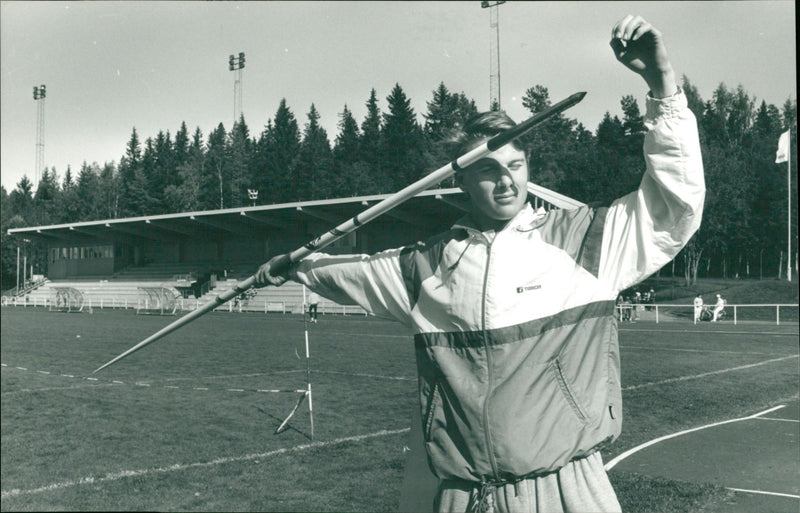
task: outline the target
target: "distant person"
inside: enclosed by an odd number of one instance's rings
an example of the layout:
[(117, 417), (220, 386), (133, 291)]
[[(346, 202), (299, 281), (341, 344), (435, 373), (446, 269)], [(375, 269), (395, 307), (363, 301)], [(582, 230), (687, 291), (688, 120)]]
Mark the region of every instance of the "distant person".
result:
[(716, 302), (714, 308), (712, 322), (717, 322), (718, 319), (724, 308), (727, 302), (722, 298), (720, 294), (716, 294)]
[(701, 294), (697, 294), (693, 301), (694, 309), (694, 324), (701, 320), (701, 314), (703, 310), (703, 300)]
[(308, 311), (311, 322), (317, 323), (318, 305), (320, 301), (320, 297), (317, 293), (312, 291), (309, 295), (308, 300)]
[(630, 322), (634, 323), (634, 322), (638, 321), (639, 309), (642, 308), (640, 305), (642, 301), (642, 294), (637, 290), (632, 298), (631, 312), (630, 315)]
[[(646, 279), (678, 254), (700, 225), (705, 193), (702, 162), (696, 120), (676, 82), (661, 33), (640, 17), (627, 16), (613, 27), (611, 45), (618, 60), (643, 78), (648, 86), (643, 150), (646, 169), (639, 188), (604, 207), (586, 205), (572, 210), (534, 210), (528, 201), (529, 168), (524, 144), (516, 139), (455, 173), (455, 182), (469, 197), (469, 212), (448, 230), (422, 242), (369, 255), (331, 255), (316, 253), (296, 263), (285, 254), (273, 257), (256, 272), (256, 286), (280, 285), (291, 279), (341, 304), (357, 304), (374, 315), (398, 320), (413, 333), (418, 372), (420, 409), (428, 464), (439, 481), (433, 508), (437, 511), (619, 512), (621, 508), (603, 466), (600, 450), (620, 435), (622, 417), (619, 348), (614, 311), (616, 294)], [(453, 158), (461, 155), (516, 124), (501, 110), (479, 114), (459, 128), (453, 140)]]

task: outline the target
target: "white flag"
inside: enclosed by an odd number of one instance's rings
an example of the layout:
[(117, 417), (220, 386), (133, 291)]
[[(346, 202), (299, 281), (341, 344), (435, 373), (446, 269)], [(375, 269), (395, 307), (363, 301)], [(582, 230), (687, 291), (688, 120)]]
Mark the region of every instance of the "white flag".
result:
[(787, 162), (789, 158), (790, 148), (790, 130), (785, 131), (787, 132), (782, 133), (779, 139), (778, 146), (775, 163)]

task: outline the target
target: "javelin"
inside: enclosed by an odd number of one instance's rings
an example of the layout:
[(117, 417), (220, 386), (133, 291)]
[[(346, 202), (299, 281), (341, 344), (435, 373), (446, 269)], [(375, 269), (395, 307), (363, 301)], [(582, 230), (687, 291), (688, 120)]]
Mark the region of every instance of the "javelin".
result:
[[(424, 177), (304, 245), (289, 253), (289, 264), (297, 262), (334, 242), (432, 186), (437, 184), (520, 136), (539, 124), (580, 102), (587, 92), (578, 92), (546, 109), (517, 125), (493, 137), (446, 165), (432, 172)], [(233, 288), (217, 296), (211, 301), (170, 324), (93, 371), (95, 373), (214, 309), (254, 286), (256, 279), (254, 275), (239, 283)]]

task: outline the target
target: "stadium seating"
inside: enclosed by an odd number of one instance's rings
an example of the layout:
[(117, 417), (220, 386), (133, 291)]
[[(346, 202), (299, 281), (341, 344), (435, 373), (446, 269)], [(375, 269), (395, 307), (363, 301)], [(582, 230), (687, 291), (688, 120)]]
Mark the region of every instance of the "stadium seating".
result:
[[(197, 269), (224, 269), (227, 275), (217, 276), (211, 281), (216, 285), (198, 299), (191, 295), (177, 301), (178, 310), (192, 310), (230, 289), (251, 275), (259, 265), (255, 263), (244, 263), (231, 266), (224, 266), (208, 263), (204, 264), (150, 264), (138, 267), (130, 267), (112, 276), (102, 279), (95, 278), (49, 281), (18, 300), (17, 304), (46, 307), (54, 300), (57, 287), (71, 287), (83, 293), (85, 303), (93, 308), (136, 308), (148, 296), (140, 289), (165, 287), (174, 290), (177, 296), (197, 278)], [(291, 313), (303, 313), (303, 287), (297, 283), (289, 282), (281, 287), (267, 287), (260, 289), (252, 289), (248, 293), (221, 306), (217, 310), (236, 312)], [(319, 307), (319, 314), (364, 314), (363, 309), (353, 306), (345, 306), (323, 300)]]

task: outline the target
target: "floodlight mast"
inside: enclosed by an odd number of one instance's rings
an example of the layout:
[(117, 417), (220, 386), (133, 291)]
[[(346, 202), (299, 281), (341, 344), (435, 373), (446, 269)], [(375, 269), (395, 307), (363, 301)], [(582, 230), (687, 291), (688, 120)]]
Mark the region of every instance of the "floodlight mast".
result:
[(497, 7), (507, 2), (504, 0), (496, 0), (492, 2), (486, 0), (481, 1), (481, 8), (486, 8), (490, 9), (490, 27), (494, 32), (490, 37), (490, 83), (489, 106), (490, 110), (501, 110), (500, 66), (500, 39), (499, 16), (499, 8)]
[[(550, 118), (579, 103), (585, 96), (587, 92), (578, 92), (540, 112), (523, 122), (493, 137), (477, 147), (371, 207), (290, 253), (288, 264), (295, 263), (320, 250), (420, 193), (435, 185), (493, 152)], [(106, 363), (92, 372), (96, 373), (232, 299), (254, 286), (257, 280), (254, 274), (231, 289), (217, 296), (208, 303), (180, 318)]]
[(44, 151), (45, 109), (46, 85), (33, 86), (33, 98), (37, 103), (36, 143), (36, 151), (34, 175), (34, 188), (37, 188), (42, 174), (42, 168), (44, 164)]
[(236, 124), (239, 120), (243, 111), (242, 106), (243, 72), (242, 70), (245, 66), (245, 56), (244, 52), (239, 52), (238, 57), (233, 55), (234, 54), (229, 55), (229, 71), (235, 71), (234, 80), (234, 116), (233, 123)]

